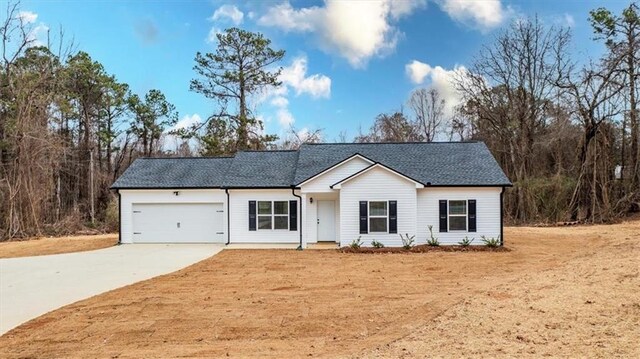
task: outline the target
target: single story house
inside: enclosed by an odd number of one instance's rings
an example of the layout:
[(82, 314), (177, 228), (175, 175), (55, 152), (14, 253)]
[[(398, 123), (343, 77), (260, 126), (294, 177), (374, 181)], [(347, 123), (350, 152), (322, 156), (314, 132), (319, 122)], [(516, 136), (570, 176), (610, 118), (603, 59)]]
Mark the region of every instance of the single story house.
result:
[(374, 239), (390, 247), (403, 245), (399, 234), (415, 235), (416, 244), (425, 243), (429, 235), (428, 225), (442, 244), (456, 244), (466, 236), (476, 239), (473, 244), (482, 244), (480, 236), (503, 238), (502, 201), (504, 188), (513, 186), (483, 142), (439, 142), (435, 143), (358, 143), (304, 144), (298, 150), (282, 151), (242, 151), (230, 157), (178, 158), (139, 158), (111, 185), (120, 196), (120, 243), (296, 243), (303, 249), (309, 244), (320, 242), (334, 242), (344, 247), (360, 237), (366, 246)]

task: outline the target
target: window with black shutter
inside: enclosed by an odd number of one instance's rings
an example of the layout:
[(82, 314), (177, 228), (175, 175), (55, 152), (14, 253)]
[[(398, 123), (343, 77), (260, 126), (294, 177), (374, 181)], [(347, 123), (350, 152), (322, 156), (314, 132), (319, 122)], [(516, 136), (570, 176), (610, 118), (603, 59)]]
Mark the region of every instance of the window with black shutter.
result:
[(297, 224), (298, 220), (297, 209), (297, 201), (293, 200), (289, 201), (289, 230), (292, 231), (297, 231)]
[(256, 223), (257, 219), (256, 212), (257, 210), (256, 205), (256, 201), (249, 201), (248, 205), (249, 207), (249, 212), (248, 210), (249, 216), (249, 231), (256, 231)]
[(477, 229), (476, 224), (477, 220), (476, 219), (476, 200), (472, 199), (468, 199), (468, 231), (471, 232), (476, 232)]
[(397, 233), (397, 201), (389, 201), (389, 233)]
[(439, 200), (439, 232), (447, 232), (448, 230), (447, 209), (447, 200)]
[(360, 201), (359, 204), (359, 224), (360, 234), (367, 234), (368, 232), (368, 202), (366, 201)]

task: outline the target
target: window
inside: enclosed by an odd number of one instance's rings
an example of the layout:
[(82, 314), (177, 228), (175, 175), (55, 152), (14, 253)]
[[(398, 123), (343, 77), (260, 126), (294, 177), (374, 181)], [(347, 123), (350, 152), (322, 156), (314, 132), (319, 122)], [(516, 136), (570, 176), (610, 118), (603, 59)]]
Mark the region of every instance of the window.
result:
[(258, 230), (264, 230), (280, 229), (289, 230), (289, 224), (288, 201), (258, 201), (258, 209), (257, 213), (258, 221)]
[(388, 218), (388, 202), (384, 201), (370, 201), (369, 204), (369, 232), (387, 232)]
[(467, 231), (467, 214), (468, 216), (467, 207), (467, 200), (449, 200), (449, 210), (448, 214), (449, 222), (449, 231)]

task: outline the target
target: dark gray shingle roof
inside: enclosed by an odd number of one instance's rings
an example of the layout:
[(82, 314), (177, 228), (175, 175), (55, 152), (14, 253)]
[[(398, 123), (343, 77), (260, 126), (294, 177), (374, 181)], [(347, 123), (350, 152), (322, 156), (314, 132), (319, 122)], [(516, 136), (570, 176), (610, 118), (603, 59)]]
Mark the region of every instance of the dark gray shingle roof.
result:
[(293, 184), (293, 178), (295, 173), (298, 156), (298, 151), (243, 151), (236, 154), (230, 166), (224, 181), (224, 187), (291, 187)]
[(224, 178), (233, 159), (229, 157), (204, 157), (200, 158), (138, 158), (129, 167), (113, 184), (111, 188), (184, 188), (207, 187), (221, 187)]
[(305, 144), (297, 151), (253, 151), (239, 152), (232, 158), (183, 158), (137, 159), (114, 184), (111, 188), (157, 188), (226, 187), (247, 188), (288, 187), (299, 184), (319, 173), (354, 155), (359, 154), (426, 185), (441, 186), (510, 186), (510, 182), (483, 142), (443, 142), (439, 143), (317, 144)]
[(357, 153), (382, 164), (419, 182), (436, 186), (449, 185), (457, 186), (466, 185), (480, 186), (481, 185), (489, 186), (512, 185), (483, 142), (435, 142), (433, 143), (369, 143), (347, 144), (308, 144), (301, 146), (296, 174), (294, 182), (298, 184), (339, 162)]

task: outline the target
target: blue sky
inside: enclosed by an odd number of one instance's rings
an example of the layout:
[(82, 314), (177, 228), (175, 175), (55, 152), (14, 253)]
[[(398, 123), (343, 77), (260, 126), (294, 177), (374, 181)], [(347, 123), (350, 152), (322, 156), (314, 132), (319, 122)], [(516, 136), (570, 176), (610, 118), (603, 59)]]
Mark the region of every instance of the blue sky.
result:
[(267, 132), (280, 134), (292, 124), (299, 130), (320, 128), (324, 130), (326, 140), (334, 140), (343, 129), (351, 137), (357, 134), (359, 127), (366, 131), (377, 114), (396, 110), (403, 106), (412, 90), (421, 86), (433, 86), (441, 90), (452, 104), (457, 99), (447, 79), (457, 67), (467, 66), (483, 44), (490, 43), (497, 32), (515, 18), (537, 14), (546, 23), (572, 27), (574, 31), (574, 50), (580, 58), (599, 56), (603, 46), (591, 40), (592, 33), (587, 20), (589, 10), (605, 5), (617, 13), (629, 2), (614, 1), (566, 0), (561, 1), (455, 0), (394, 1), (384, 0), (341, 2), (331, 1), (263, 1), (257, 2), (201, 1), (32, 1), (24, 0), (21, 7), (29, 16), (41, 39), (47, 27), (52, 35), (63, 29), (67, 40), (73, 40), (76, 48), (87, 52), (120, 80), (129, 84), (134, 92), (141, 94), (153, 88), (161, 90), (176, 106), (183, 124), (205, 118), (215, 110), (215, 103), (189, 90), (195, 53), (214, 51), (216, 42), (210, 42), (211, 34), (231, 26), (262, 32), (272, 40), (274, 48), (286, 50), (286, 57), (280, 65), (284, 68), (283, 87), (255, 100), (256, 111), (265, 122)]

